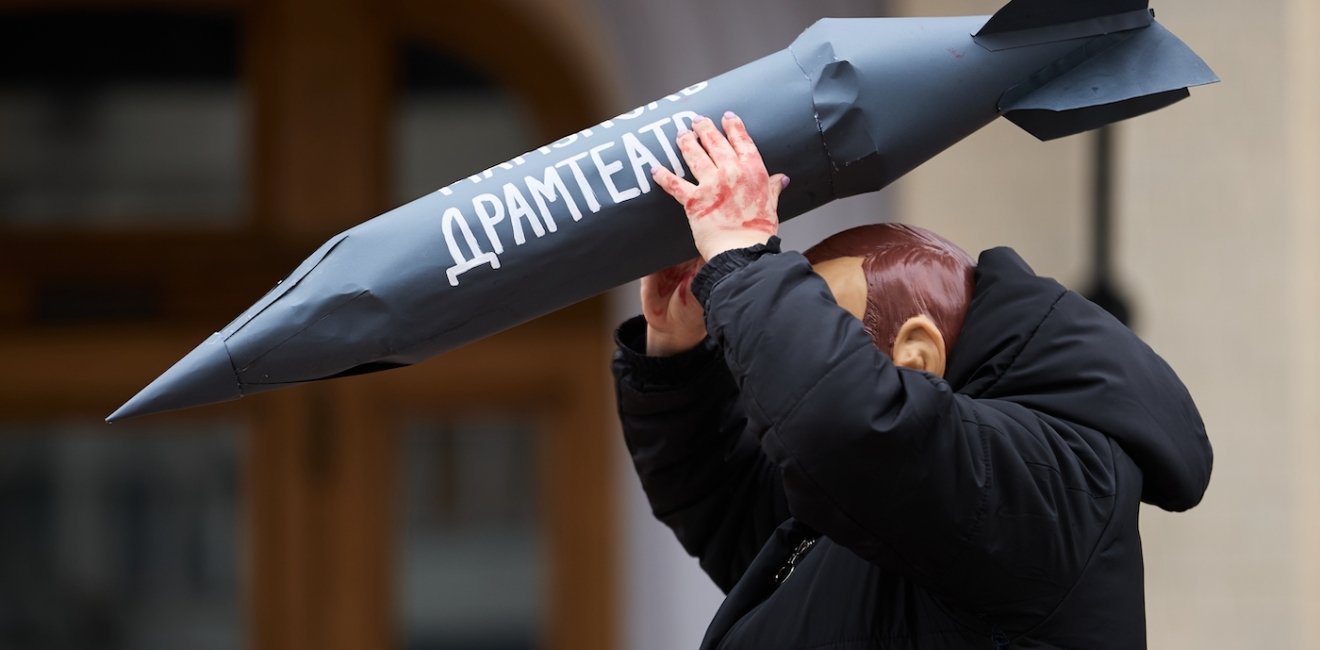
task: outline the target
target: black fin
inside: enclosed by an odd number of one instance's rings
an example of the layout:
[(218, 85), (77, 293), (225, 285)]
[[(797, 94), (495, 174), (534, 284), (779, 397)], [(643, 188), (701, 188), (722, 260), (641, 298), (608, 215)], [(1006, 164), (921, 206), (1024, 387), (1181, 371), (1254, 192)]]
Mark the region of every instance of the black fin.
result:
[(1150, 0), (1012, 0), (995, 14), (976, 35), (981, 36), (1000, 33), (1024, 30), (1089, 20), (1101, 17), (1146, 10)]
[(1004, 117), (1041, 140), (1051, 140), (1083, 132), (1163, 108), (1188, 97), (1191, 93), (1185, 88), (1135, 98), (1115, 103), (1062, 111), (1039, 109), (1029, 109), (1010, 112)]
[(1217, 81), (1215, 74), (1190, 48), (1156, 22), (1148, 28), (1100, 37), (1038, 72), (1025, 82), (1006, 91), (1000, 101), (1000, 109), (1006, 118), (1042, 139), (1052, 139), (1084, 131), (1162, 108), (1188, 96), (1187, 88)]

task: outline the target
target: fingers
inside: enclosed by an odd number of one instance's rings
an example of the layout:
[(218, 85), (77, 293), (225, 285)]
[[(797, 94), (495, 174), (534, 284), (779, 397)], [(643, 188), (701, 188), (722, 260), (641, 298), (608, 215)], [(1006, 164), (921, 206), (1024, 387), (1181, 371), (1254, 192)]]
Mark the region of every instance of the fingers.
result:
[(722, 122), (729, 144), (738, 157), (743, 158), (755, 157), (759, 159), (760, 155), (758, 149), (747, 131), (744, 123), (741, 118), (731, 111), (724, 113)]
[[(711, 157), (698, 139), (698, 135), (691, 131), (687, 131), (678, 135), (676, 141), (684, 159), (698, 181), (704, 183), (715, 179), (718, 171)], [(700, 129), (700, 125), (705, 123), (713, 129), (708, 119), (703, 118), (694, 123), (694, 128)]]
[(672, 306), (671, 303), (677, 294), (681, 306), (686, 306), (690, 295), (690, 284), (694, 276), (704, 262), (701, 258), (697, 257), (650, 274), (642, 278), (639, 291), (644, 313), (652, 325), (663, 327)]
[(650, 325), (663, 330), (668, 328), (671, 309), (670, 305), (674, 292), (677, 287), (677, 281), (670, 268), (645, 276), (641, 279), (639, 292), (643, 314)]
[(693, 123), (693, 128), (710, 159), (719, 167), (728, 167), (736, 164), (738, 157), (728, 140), (716, 127), (713, 121), (707, 117), (702, 117)]
[(656, 272), (643, 276), (640, 280), (640, 296), (644, 304), (651, 298), (661, 296), (661, 286), (662, 282), (660, 276), (661, 272)]
[[(723, 119), (724, 135), (719, 131), (711, 119), (703, 116), (691, 123), (693, 130), (680, 133), (676, 141), (685, 161), (700, 184), (715, 180), (720, 168), (732, 169), (742, 160), (753, 159), (763, 168), (759, 152), (747, 131), (744, 122), (731, 111), (725, 113)], [(663, 174), (653, 174), (670, 195), (681, 200), (687, 194), (670, 191), (677, 188), (671, 179), (659, 180)], [(692, 184), (683, 182), (689, 191), (695, 188)]]
[(652, 179), (661, 189), (681, 203), (686, 203), (691, 193), (695, 190), (696, 186), (682, 179), (663, 166), (654, 166), (652, 170)]

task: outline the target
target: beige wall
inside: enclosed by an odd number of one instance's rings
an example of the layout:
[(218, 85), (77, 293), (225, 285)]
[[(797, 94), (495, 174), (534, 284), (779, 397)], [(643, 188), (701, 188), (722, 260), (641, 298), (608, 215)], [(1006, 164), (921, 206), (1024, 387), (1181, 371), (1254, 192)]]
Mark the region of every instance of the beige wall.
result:
[[(1320, 46), (1320, 13), (1313, 0), (1155, 0), (1159, 19), (1211, 63), (1225, 83), (1194, 90), (1192, 98), (1167, 110), (1124, 123), (1119, 130), (1117, 225), (1120, 276), (1138, 314), (1137, 331), (1178, 370), (1199, 404), (1217, 453), (1215, 472), (1204, 504), (1187, 514), (1173, 515), (1148, 507), (1143, 515), (1151, 648), (1320, 648), (1320, 482), (1315, 465), (1320, 459), (1320, 261)], [(979, 133), (910, 175), (896, 187), (898, 215), (942, 232), (972, 248), (1008, 243), (1016, 247), (1042, 272), (1078, 287), (1085, 283), (1086, 137), (1039, 145), (1005, 121)], [(908, 0), (901, 9), (910, 14), (994, 10), (992, 2)]]

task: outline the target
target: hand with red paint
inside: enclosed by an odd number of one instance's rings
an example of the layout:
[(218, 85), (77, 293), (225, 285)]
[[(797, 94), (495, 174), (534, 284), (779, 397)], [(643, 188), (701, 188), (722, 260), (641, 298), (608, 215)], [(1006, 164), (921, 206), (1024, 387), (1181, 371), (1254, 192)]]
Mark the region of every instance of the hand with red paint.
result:
[(653, 177), (659, 187), (684, 205), (698, 252), (707, 260), (729, 250), (766, 243), (778, 230), (777, 206), (780, 193), (789, 183), (784, 174), (769, 175), (760, 154), (740, 118), (730, 111), (723, 116), (723, 135), (709, 118), (700, 118), (693, 123), (693, 130), (678, 135), (677, 143), (688, 166), (697, 180), (695, 185), (678, 177), (663, 167), (653, 167)]
[(647, 323), (646, 353), (651, 356), (669, 356), (691, 349), (700, 343), (706, 336), (703, 308), (691, 293), (690, 284), (697, 271), (705, 263), (700, 257), (643, 277), (641, 283), (641, 298), (643, 313)]

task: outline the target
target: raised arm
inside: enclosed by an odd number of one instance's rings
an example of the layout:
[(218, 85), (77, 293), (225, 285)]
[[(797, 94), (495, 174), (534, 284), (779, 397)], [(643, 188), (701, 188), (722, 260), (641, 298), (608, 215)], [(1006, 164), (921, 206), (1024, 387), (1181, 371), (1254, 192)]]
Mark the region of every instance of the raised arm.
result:
[(624, 323), (617, 335), (618, 350), (614, 363), (619, 413), (629, 451), (655, 515), (673, 530), (687, 551), (699, 559), (704, 569), (725, 592), (732, 588), (773, 529), (789, 516), (779, 473), (760, 448), (759, 435), (747, 430), (747, 422), (737, 389), (720, 352), (706, 337), (702, 310), (687, 286), (701, 260), (694, 260), (643, 279), (641, 291), (644, 316)]
[(898, 367), (876, 347), (858, 319), (837, 305), (829, 288), (800, 254), (778, 252), (773, 209), (779, 193), (752, 150), (736, 144), (745, 134), (736, 118), (725, 116), (726, 143), (708, 120), (694, 124), (706, 157), (691, 153), (692, 137), (682, 149), (700, 184), (693, 185), (659, 172), (657, 180), (686, 206), (697, 249), (711, 259), (694, 280), (694, 296), (705, 304), (710, 338), (722, 349), (750, 429), (762, 436), (762, 447), (780, 469), (791, 515), (882, 567), (908, 575), (941, 594), (985, 611), (1030, 600), (1046, 612), (1073, 582), (1096, 547), (1114, 509), (1115, 451), (1104, 435), (1046, 417), (1011, 400), (978, 399), (958, 394), (936, 375)]

